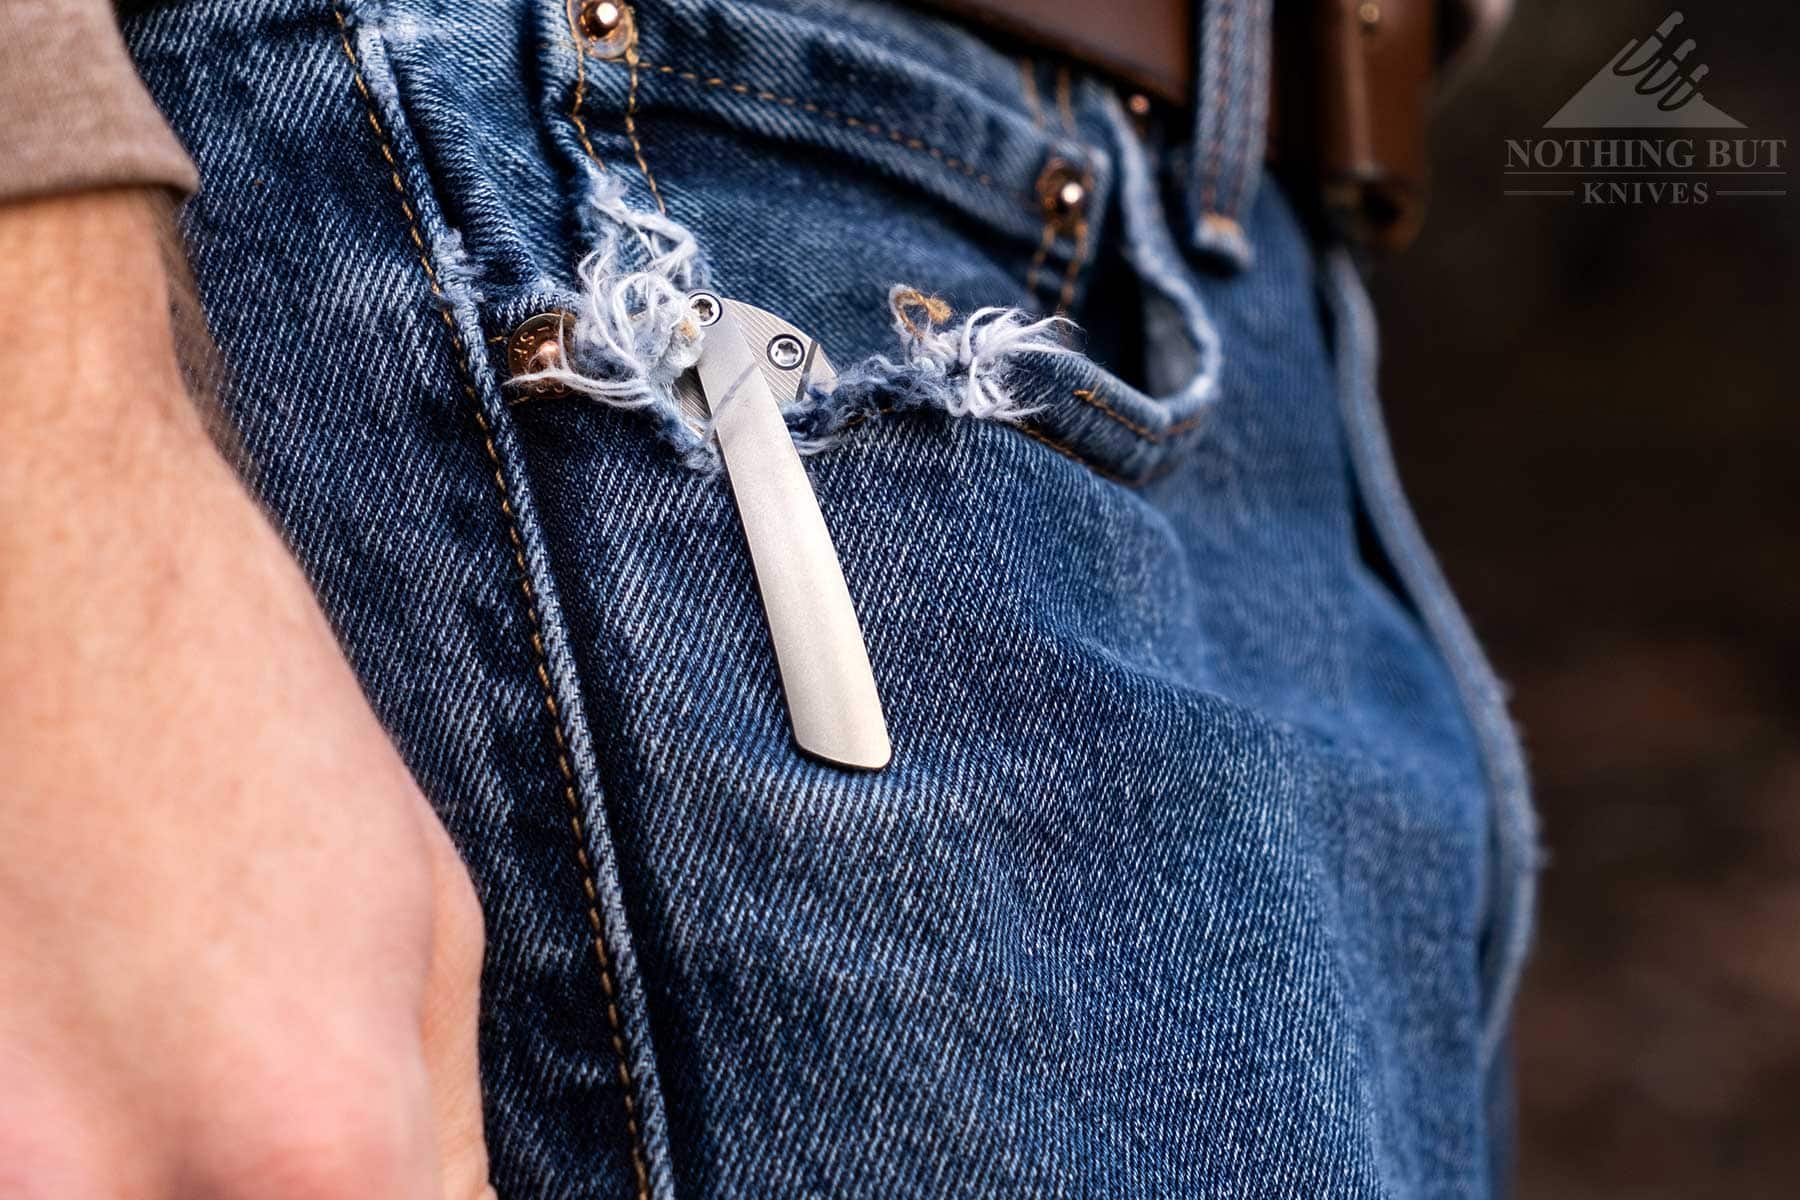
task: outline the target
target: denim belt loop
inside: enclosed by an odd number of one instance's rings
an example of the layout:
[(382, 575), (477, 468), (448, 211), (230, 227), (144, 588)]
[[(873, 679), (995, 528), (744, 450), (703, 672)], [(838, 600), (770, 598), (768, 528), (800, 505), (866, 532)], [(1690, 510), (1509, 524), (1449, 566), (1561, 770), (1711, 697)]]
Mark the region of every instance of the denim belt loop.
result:
[(1191, 243), (1195, 249), (1219, 255), (1236, 268), (1250, 266), (1253, 251), (1243, 229), (1243, 215), (1252, 204), (1264, 157), (1269, 88), (1272, 0), (1202, 0), (1198, 6), (1196, 46), (1198, 55), (1196, 117), (1188, 200), (1192, 223)]

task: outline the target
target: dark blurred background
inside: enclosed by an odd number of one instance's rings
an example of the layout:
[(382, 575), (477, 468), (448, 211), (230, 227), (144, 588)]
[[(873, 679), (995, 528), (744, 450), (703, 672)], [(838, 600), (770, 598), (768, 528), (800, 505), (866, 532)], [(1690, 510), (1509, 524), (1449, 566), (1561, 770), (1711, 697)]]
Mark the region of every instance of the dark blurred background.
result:
[(1800, 7), (1788, 0), (1726, 4), (1525, 0), (1489, 58), (1444, 101), (1434, 137), (1435, 195), (1427, 226), (1411, 250), (1376, 271), (1386, 353), (1384, 383), (1397, 449), (1418, 512), (1505, 679), (1527, 739), (1547, 848), (1538, 942), (1517, 1016), (1522, 1198), (1800, 1197), (1800, 388), (1800, 179), (1775, 179), (1787, 198), (1716, 198), (1698, 207), (1584, 207), (1576, 199), (1503, 197), (1504, 139), (1529, 136), (1630, 39), (1645, 37), (1676, 8), (1710, 70), (1703, 93), (1761, 137), (1785, 137), (1800, 152)]

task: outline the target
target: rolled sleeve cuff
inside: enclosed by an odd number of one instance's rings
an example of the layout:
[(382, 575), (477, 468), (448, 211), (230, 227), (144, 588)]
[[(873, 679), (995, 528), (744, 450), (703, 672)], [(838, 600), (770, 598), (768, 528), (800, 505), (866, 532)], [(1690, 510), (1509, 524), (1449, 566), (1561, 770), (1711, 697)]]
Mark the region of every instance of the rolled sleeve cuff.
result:
[(165, 187), (185, 195), (199, 187), (196, 170), (139, 79), (120, 34), (112, 6), (104, 0), (3, 0), (0, 4), (0, 202), (103, 187), (132, 186)]

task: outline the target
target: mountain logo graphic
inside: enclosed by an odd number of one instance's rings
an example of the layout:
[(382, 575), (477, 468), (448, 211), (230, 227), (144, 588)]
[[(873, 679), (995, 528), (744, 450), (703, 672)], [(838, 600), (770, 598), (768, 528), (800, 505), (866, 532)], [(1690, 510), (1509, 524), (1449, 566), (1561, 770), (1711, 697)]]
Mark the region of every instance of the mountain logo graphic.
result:
[(1704, 65), (1689, 66), (1685, 61), (1697, 45), (1691, 37), (1674, 46), (1674, 32), (1684, 19), (1680, 12), (1672, 12), (1643, 44), (1634, 38), (1545, 123), (1545, 128), (1744, 128), (1742, 123), (1705, 100), (1698, 87), (1710, 69)]

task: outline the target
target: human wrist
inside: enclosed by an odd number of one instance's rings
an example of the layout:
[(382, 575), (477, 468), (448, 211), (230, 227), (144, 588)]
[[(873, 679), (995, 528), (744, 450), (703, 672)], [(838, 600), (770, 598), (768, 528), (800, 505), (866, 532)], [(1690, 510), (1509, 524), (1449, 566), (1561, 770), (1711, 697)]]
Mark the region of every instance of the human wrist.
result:
[(126, 417), (180, 418), (185, 407), (169, 319), (169, 284), (164, 247), (169, 239), (167, 203), (161, 196), (141, 190), (109, 190), (0, 204), (0, 395), (0, 426), (10, 438), (70, 426), (80, 429)]

